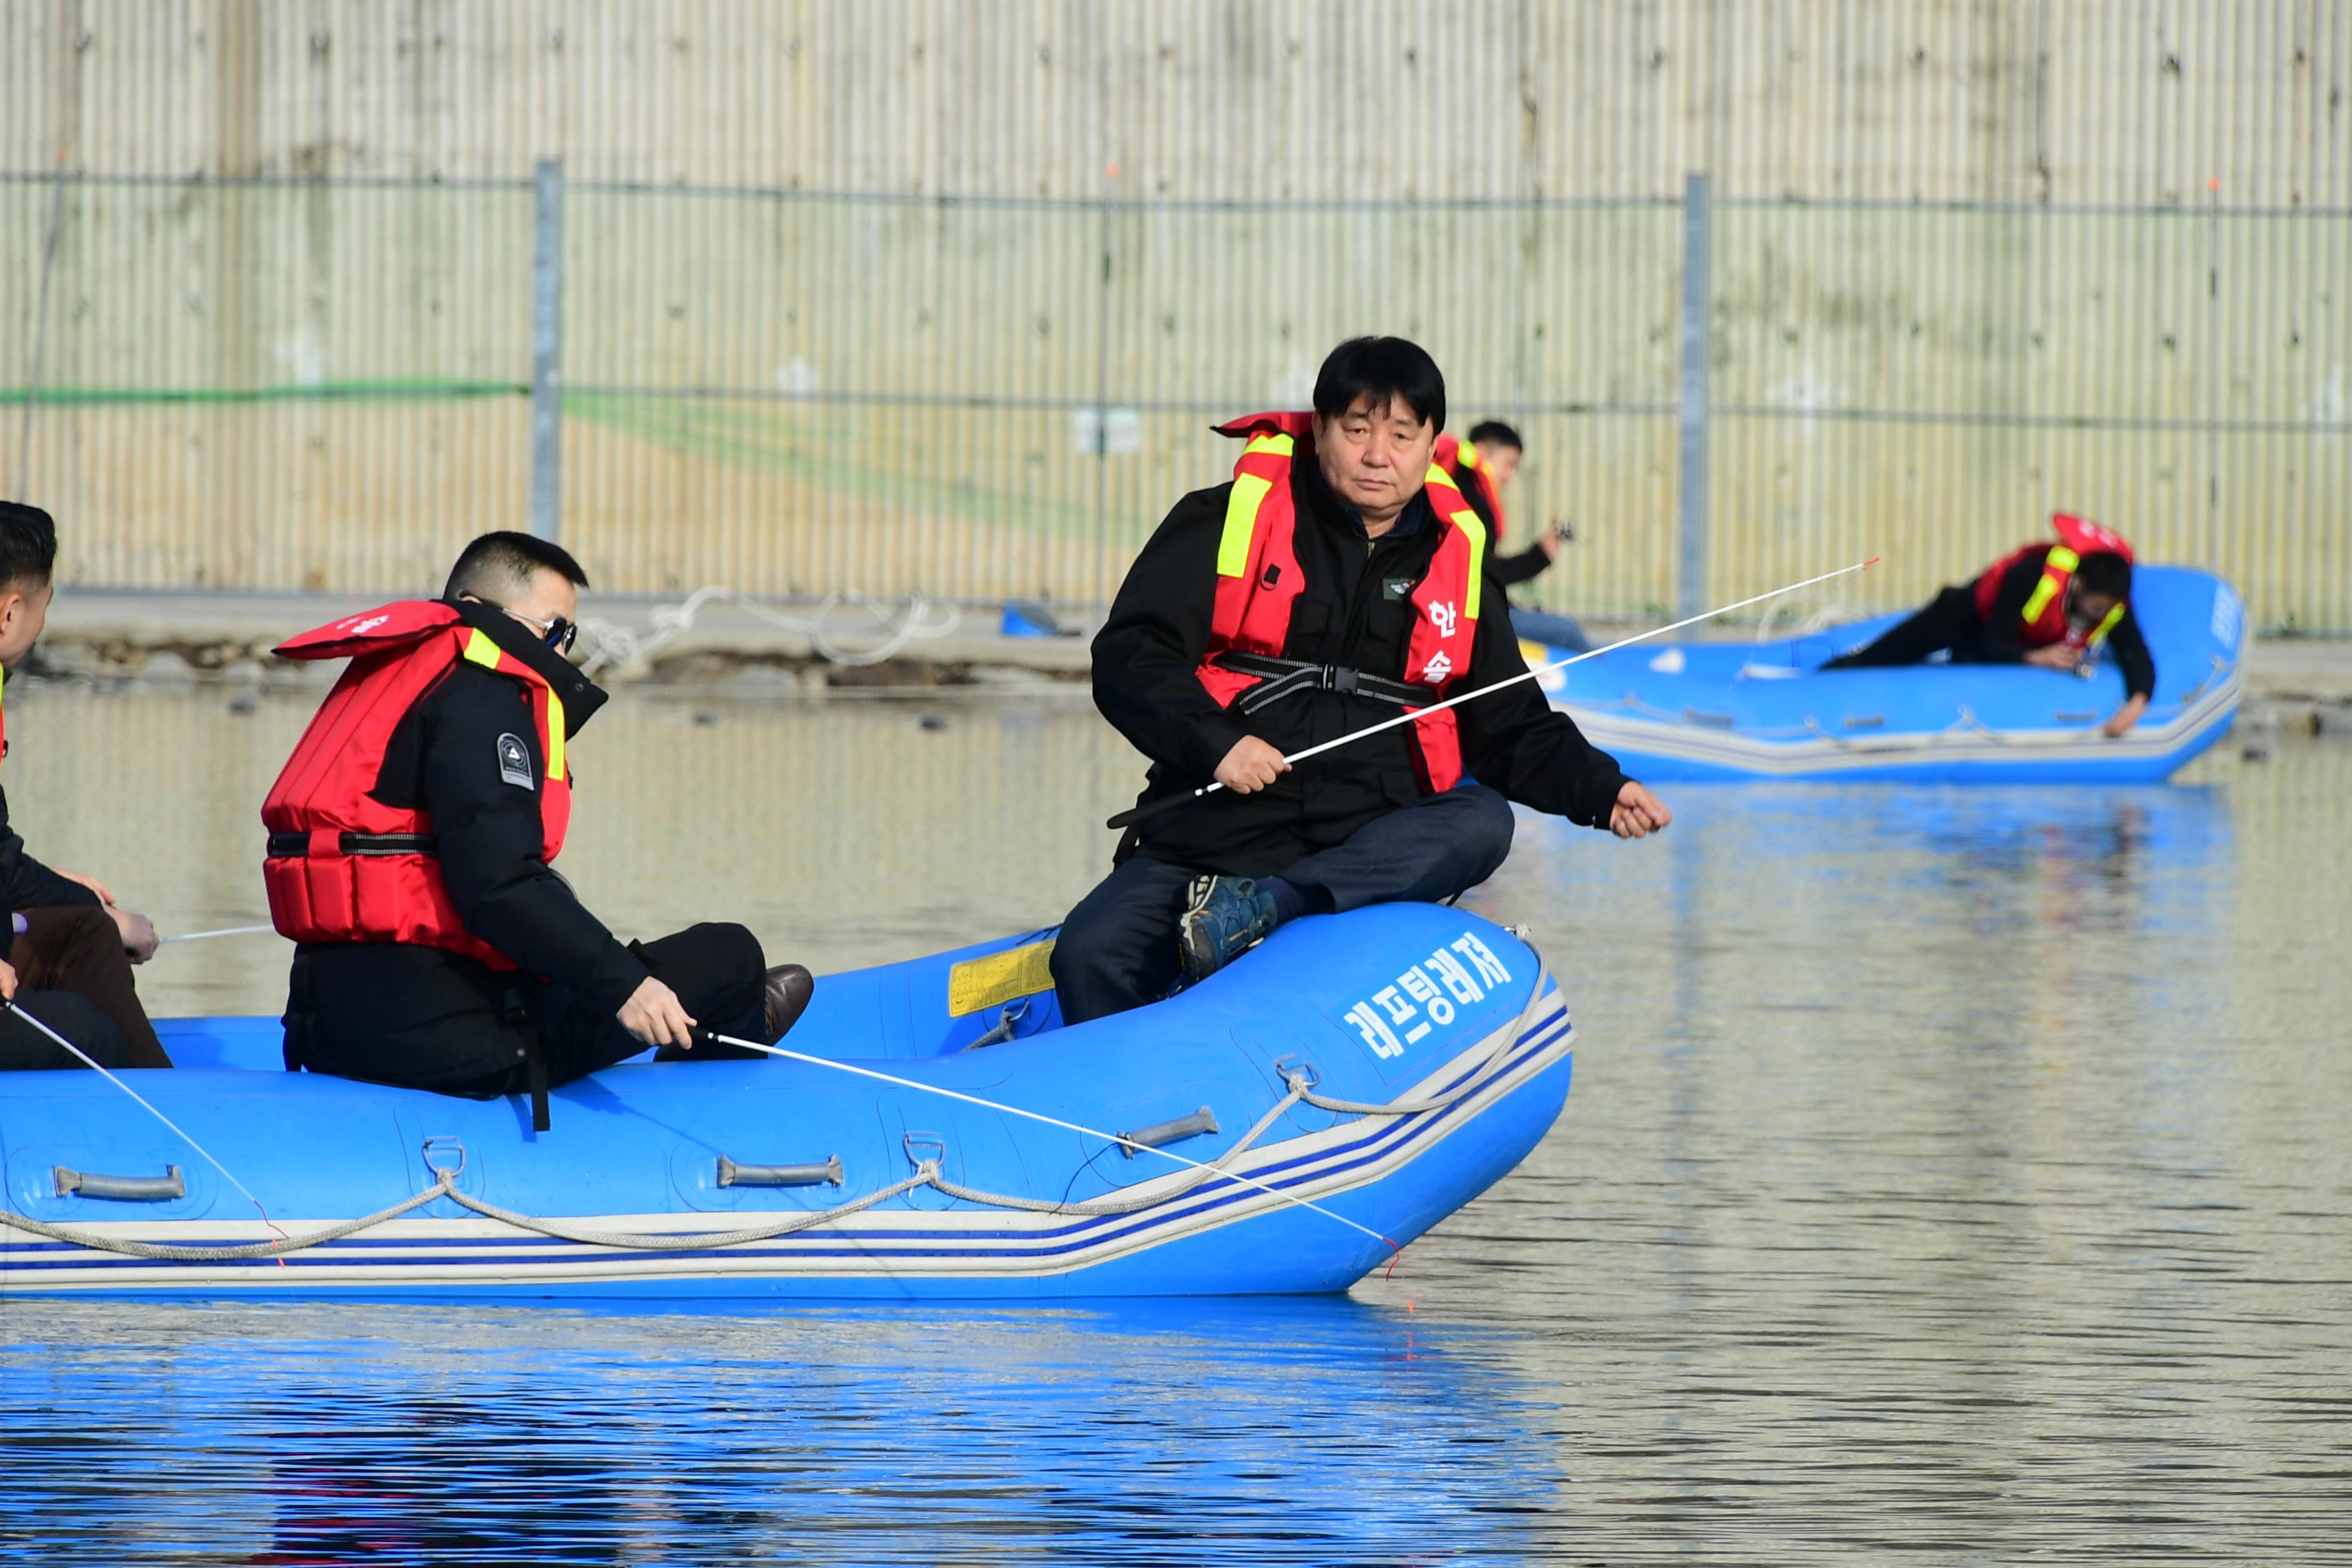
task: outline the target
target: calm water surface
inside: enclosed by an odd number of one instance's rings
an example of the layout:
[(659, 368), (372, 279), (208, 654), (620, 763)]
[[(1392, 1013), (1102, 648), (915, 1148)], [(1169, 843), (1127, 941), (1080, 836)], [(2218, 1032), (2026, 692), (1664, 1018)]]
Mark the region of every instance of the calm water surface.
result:
[[(1503, 875), (1466, 901), (1534, 930), (1580, 1023), (1577, 1085), (1559, 1126), (1519, 1172), (1345, 1299), (1060, 1308), (614, 1312), (541, 1308), (0, 1303), (0, 1560), (47, 1563), (898, 1562), (1945, 1563), (2352, 1561), (2352, 749), (2308, 742), (2206, 761), (2169, 788), (2050, 791), (1678, 789), (1676, 828), (1641, 846), (1529, 817)], [(1054, 921), (1101, 870), (1135, 762), (1079, 700), (736, 704), (623, 698), (578, 743), (582, 816), (564, 868), (625, 935), (731, 917), (822, 972)], [(257, 805), (308, 704), (51, 688), (10, 692), (9, 800), (37, 854), (103, 876), (169, 931), (258, 918)], [(157, 1012), (276, 1011), (287, 950), (268, 937), (165, 949), (142, 982)]]

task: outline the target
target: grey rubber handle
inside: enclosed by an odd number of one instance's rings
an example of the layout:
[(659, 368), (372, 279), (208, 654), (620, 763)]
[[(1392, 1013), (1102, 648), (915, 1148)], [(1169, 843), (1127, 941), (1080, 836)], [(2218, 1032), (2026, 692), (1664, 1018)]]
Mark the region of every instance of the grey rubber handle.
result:
[(825, 1184), (842, 1185), (844, 1176), (840, 1159), (837, 1153), (820, 1163), (766, 1165), (739, 1164), (722, 1154), (717, 1161), (717, 1184), (721, 1187), (787, 1187)]
[(1192, 1114), (1117, 1134), (1124, 1156), (1132, 1160), (1137, 1147), (1150, 1148), (1221, 1131), (1210, 1108), (1204, 1105)]
[(79, 1195), (89, 1198), (132, 1202), (163, 1202), (184, 1197), (187, 1190), (180, 1166), (170, 1165), (163, 1176), (137, 1177), (77, 1172), (61, 1165), (53, 1168), (58, 1196)]

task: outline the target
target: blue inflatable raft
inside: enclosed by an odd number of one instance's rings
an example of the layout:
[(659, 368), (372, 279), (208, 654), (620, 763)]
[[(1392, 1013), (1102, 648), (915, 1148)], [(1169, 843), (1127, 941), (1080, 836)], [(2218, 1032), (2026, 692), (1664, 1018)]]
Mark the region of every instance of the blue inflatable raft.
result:
[[(2245, 626), (2240, 598), (2225, 581), (2186, 568), (2140, 567), (2134, 575), (2133, 608), (2158, 667), (2158, 688), (2143, 720), (2122, 739), (2106, 738), (2099, 727), (2126, 697), (2111, 658), (2095, 664), (2088, 678), (2023, 666), (1932, 664), (1899, 668), (1821, 671), (1829, 658), (1864, 645), (1904, 617), (1893, 615), (1776, 641), (1635, 645), (1538, 678), (1549, 696), (1633, 775), (1649, 781), (1772, 778), (1872, 781), (2114, 784), (2162, 781), (2216, 742), (2231, 725), (2242, 692)], [(1564, 656), (1530, 645), (1531, 667)]]
[(188, 1019), (162, 1028), (180, 1069), (126, 1078), (252, 1194), (268, 1219), (202, 1155), (94, 1071), (0, 1074), (0, 1294), (995, 1298), (1338, 1292), (1513, 1169), (1559, 1117), (1570, 1082), (1572, 1027), (1537, 953), (1511, 933), (1461, 910), (1404, 904), (1298, 921), (1202, 984), (1160, 1005), (1078, 1026), (1059, 1026), (1042, 934), (824, 979), (788, 1043), (795, 1049), (1118, 1135), (1095, 1137), (808, 1063), (626, 1064), (555, 1091), (551, 1131), (534, 1135), (523, 1100), (473, 1101), (283, 1071), (274, 1019)]

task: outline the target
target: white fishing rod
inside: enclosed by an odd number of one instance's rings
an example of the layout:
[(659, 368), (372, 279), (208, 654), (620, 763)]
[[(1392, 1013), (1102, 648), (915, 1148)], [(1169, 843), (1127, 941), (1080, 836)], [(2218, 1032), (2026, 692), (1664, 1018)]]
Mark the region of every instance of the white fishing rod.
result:
[(158, 946), (169, 944), (237, 936), (275, 932), (275, 925), (264, 923), (164, 936), (158, 939)]
[[(1719, 616), (1740, 608), (1867, 569), (1882, 558), (1874, 557), (1683, 619), (1509, 677), (1284, 756), (1284, 764), (1291, 765), (1381, 732), (1419, 721), (1478, 698), (1662, 635)], [(1220, 780), (1150, 805), (1135, 807), (1108, 818), (1105, 826), (1116, 829), (1157, 816), (1229, 787)]]
[(1110, 1142), (1131, 1152), (1149, 1152), (1193, 1170), (1204, 1171), (1255, 1189), (1324, 1216), (1375, 1240), (1391, 1250), (1391, 1268), (1402, 1249), (1398, 1242), (1325, 1206), (1236, 1171), (1222, 1168), (1090, 1127), (950, 1089), (718, 1032), (697, 1029), (700, 1037), (944, 1098)]
[(13, 997), (0, 997), (0, 1014), (13, 1014), (101, 1076), (180, 1138), (255, 1206), (266, 1225), (284, 1241), (287, 1234), (276, 1225), (258, 1198), (188, 1132), (112, 1072), (30, 1012), (17, 1005)]

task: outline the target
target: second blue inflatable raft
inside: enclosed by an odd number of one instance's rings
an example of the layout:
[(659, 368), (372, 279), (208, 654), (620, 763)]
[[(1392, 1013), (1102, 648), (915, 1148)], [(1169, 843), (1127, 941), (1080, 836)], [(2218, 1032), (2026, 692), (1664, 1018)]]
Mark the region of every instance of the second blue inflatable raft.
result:
[[(1906, 668), (1822, 671), (1828, 658), (1865, 644), (1904, 617), (1896, 614), (1780, 640), (1634, 645), (1540, 678), (1548, 695), (1633, 775), (1650, 781), (1768, 778), (1867, 781), (2120, 784), (2165, 780), (2227, 733), (2242, 692), (2246, 628), (2239, 596), (2226, 582), (2200, 571), (2144, 565), (2134, 574), (2133, 606), (2158, 668), (2157, 691), (2139, 725), (2119, 740), (2104, 736), (2100, 726), (2126, 695), (2112, 659), (2100, 659), (2087, 678), (2024, 666), (1935, 663)], [(1530, 645), (1531, 666), (1559, 659), (1558, 652)]]

